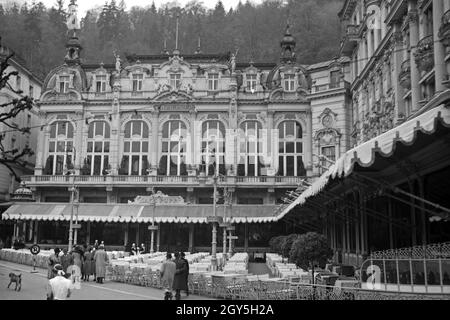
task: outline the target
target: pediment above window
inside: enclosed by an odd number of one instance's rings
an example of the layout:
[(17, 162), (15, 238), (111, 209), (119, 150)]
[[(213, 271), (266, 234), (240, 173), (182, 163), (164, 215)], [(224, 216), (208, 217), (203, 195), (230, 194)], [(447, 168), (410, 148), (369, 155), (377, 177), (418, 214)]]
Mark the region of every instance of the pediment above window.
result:
[(49, 90), (43, 93), (41, 97), (41, 101), (77, 101), (82, 100), (82, 96), (81, 95), (78, 91), (71, 89), (64, 93), (59, 92), (54, 89), (53, 90)]
[(129, 76), (132, 74), (139, 73), (144, 74), (144, 73), (149, 76), (151, 75), (151, 67), (146, 66), (138, 64), (134, 64), (136, 65), (132, 65), (125, 68), (126, 75)]
[(176, 102), (184, 102), (191, 101), (192, 97), (186, 93), (180, 91), (176, 92), (172, 91), (170, 92), (164, 92), (156, 96), (153, 100), (156, 101)]

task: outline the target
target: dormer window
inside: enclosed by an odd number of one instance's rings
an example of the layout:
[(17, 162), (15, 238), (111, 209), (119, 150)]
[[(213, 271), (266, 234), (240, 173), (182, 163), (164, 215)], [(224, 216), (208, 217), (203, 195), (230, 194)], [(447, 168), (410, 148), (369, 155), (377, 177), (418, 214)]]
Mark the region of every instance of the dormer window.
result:
[(59, 91), (60, 93), (64, 93), (68, 92), (69, 84), (69, 80), (70, 80), (69, 76), (60, 76), (59, 79)]
[(97, 75), (96, 78), (96, 92), (105, 92), (106, 90), (106, 75)]
[(334, 71), (331, 71), (330, 74), (330, 88), (338, 88), (340, 85), (341, 76), (341, 72), (338, 70)]
[(290, 92), (295, 91), (295, 75), (293, 74), (286, 74), (284, 78), (284, 89), (285, 91)]
[(211, 91), (217, 91), (218, 89), (218, 81), (219, 77), (218, 73), (210, 73), (212, 74), (208, 74), (208, 90)]
[(250, 91), (254, 91), (256, 90), (257, 80), (257, 75), (255, 74), (247, 74), (246, 78), (247, 80), (247, 90)]
[(181, 74), (177, 73), (173, 73), (175, 74), (170, 74), (170, 86), (175, 89), (175, 88), (179, 88), (181, 85)]
[(133, 91), (142, 91), (143, 83), (143, 74), (133, 74)]

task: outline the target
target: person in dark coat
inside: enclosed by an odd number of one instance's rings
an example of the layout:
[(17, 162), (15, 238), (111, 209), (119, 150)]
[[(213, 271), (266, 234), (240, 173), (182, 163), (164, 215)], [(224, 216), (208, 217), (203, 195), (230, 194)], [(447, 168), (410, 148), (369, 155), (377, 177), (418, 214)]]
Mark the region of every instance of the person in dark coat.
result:
[(69, 255), (68, 252), (67, 248), (64, 248), (63, 250), (63, 254), (60, 258), (60, 261), (63, 269), (62, 269), (66, 276), (67, 275), (68, 277), (67, 269), (69, 266), (73, 264), (73, 257), (70, 253)]
[(87, 248), (84, 254), (82, 280), (89, 281), (89, 277), (94, 273), (95, 266), (94, 261), (94, 255), (90, 246), (89, 248)]
[(176, 291), (175, 296), (176, 300), (180, 300), (180, 291), (182, 290), (186, 291), (187, 289), (187, 284), (185, 281), (187, 270), (187, 265), (185, 260), (181, 259), (179, 252), (175, 252), (175, 258), (176, 270), (173, 285), (173, 289)]
[(187, 259), (185, 257), (185, 253), (181, 251), (180, 256), (183, 261), (185, 261), (186, 267), (185, 279), (184, 280), (186, 284), (186, 296), (189, 296), (189, 288), (188, 284), (189, 270), (189, 263)]

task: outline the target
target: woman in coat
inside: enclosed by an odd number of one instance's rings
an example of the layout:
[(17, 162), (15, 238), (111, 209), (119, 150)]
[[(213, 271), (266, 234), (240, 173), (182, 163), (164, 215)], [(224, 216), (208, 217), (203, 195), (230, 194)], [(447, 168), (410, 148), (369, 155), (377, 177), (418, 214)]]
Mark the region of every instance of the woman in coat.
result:
[(83, 253), (82, 249), (78, 246), (76, 246), (72, 252), (73, 260), (73, 264), (79, 267), (80, 271), (82, 270), (83, 260)]
[(94, 273), (94, 269), (95, 267), (93, 255), (91, 246), (89, 247), (84, 254), (83, 269), (83, 277), (82, 279), (86, 281), (89, 281), (89, 277)]
[(187, 284), (185, 280), (186, 279), (188, 275), (186, 275), (188, 272), (186, 260), (181, 259), (179, 252), (175, 253), (175, 258), (176, 270), (173, 285), (173, 289), (176, 291), (175, 296), (176, 300), (180, 300), (180, 291), (182, 290), (187, 291), (188, 289)]
[(59, 256), (60, 250), (59, 248), (55, 248), (54, 251), (54, 253), (49, 256), (47, 264), (48, 266), (48, 279), (52, 279), (54, 277), (54, 273), (53, 269), (56, 264), (60, 264), (60, 260)]
[(95, 269), (96, 281), (99, 283), (103, 283), (103, 278), (105, 277), (106, 273), (106, 267), (108, 263), (108, 257), (105, 250), (103, 245), (101, 245), (97, 248), (99, 249), (95, 251), (94, 257), (95, 265)]

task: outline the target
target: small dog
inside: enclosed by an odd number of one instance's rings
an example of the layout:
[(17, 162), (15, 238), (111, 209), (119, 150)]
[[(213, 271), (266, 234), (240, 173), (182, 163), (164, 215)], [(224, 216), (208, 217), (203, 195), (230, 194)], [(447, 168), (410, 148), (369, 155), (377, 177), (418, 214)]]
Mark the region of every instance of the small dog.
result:
[(10, 283), (9, 283), (7, 288), (9, 288), (12, 283), (15, 283), (15, 291), (20, 291), (21, 289), (21, 274), (15, 275), (17, 274), (11, 273), (9, 275), (10, 279)]
[(168, 291), (166, 291), (164, 296), (164, 300), (172, 300), (173, 296), (172, 292)]

